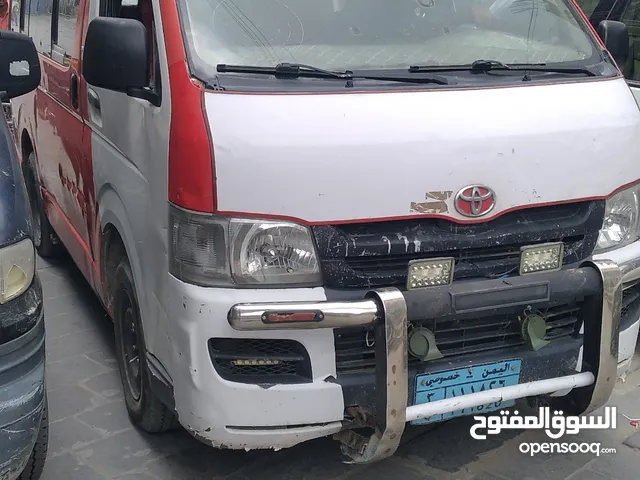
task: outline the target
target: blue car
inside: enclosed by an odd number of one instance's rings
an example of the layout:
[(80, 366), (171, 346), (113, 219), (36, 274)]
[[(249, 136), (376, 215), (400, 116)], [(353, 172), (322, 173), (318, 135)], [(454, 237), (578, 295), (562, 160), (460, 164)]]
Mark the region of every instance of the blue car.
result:
[[(36, 259), (31, 226), (31, 211), (13, 139), (4, 115), (0, 111), (0, 480), (35, 480), (41, 476), (47, 454), (48, 434), (47, 399), (45, 385), (45, 332), (42, 289), (35, 268)], [(0, 31), (0, 101), (7, 103), (10, 99), (32, 92), (40, 82), (40, 65), (34, 44), (29, 37), (12, 32)]]

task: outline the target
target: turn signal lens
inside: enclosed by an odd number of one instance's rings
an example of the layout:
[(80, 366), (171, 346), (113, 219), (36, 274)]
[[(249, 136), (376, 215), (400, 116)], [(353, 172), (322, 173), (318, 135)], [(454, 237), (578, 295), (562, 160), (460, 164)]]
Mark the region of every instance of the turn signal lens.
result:
[(324, 317), (323, 313), (318, 311), (319, 312), (275, 312), (269, 313), (265, 312), (261, 317), (264, 323), (275, 323), (306, 322), (321, 321)]

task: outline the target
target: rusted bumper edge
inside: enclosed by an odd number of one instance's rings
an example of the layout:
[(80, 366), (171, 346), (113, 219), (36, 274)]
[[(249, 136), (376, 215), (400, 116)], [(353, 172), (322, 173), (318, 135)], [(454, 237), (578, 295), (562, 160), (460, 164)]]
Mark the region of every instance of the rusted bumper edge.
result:
[[(589, 306), (590, 318), (585, 320), (585, 358), (583, 371), (571, 375), (529, 382), (511, 386), (418, 405), (409, 405), (407, 342), (408, 308), (407, 295), (394, 287), (369, 291), (361, 301), (345, 302), (256, 303), (234, 305), (228, 315), (229, 324), (236, 330), (249, 331), (288, 329), (335, 328), (374, 324), (376, 339), (376, 404), (374, 433), (367, 438), (354, 431), (347, 430), (338, 434), (343, 453), (350, 457), (350, 463), (369, 463), (392, 456), (398, 448), (407, 422), (489, 403), (547, 394), (567, 389), (580, 389), (587, 392), (587, 400), (581, 402), (583, 412), (587, 413), (604, 405), (611, 395), (616, 379), (621, 298), (622, 294), (622, 276), (619, 266), (609, 260), (587, 261), (579, 267), (601, 280), (598, 295), (592, 296), (594, 303)], [(518, 278), (516, 282), (543, 285), (542, 277), (537, 274)], [(505, 290), (488, 289), (484, 293), (505, 299)], [(513, 285), (514, 299), (518, 298), (518, 285)], [(414, 298), (419, 293), (413, 290), (410, 297)]]

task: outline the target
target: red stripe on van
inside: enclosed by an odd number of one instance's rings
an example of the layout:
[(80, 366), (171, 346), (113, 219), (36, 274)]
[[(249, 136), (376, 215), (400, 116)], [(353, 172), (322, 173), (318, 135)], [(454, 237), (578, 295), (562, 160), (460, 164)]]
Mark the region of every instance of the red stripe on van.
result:
[(184, 208), (201, 212), (214, 213), (216, 208), (213, 150), (204, 108), (204, 85), (190, 77), (176, 0), (160, 0), (162, 14), (164, 35), (168, 61), (171, 98), (171, 116), (168, 167), (168, 200)]

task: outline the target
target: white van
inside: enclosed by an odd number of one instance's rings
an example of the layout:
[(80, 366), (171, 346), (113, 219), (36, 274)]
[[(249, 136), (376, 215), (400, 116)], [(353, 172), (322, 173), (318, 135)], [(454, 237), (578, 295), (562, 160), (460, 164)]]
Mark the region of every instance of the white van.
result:
[[(37, 3), (13, 0), (13, 28), (33, 36), (41, 52), (43, 79), (37, 93), (12, 102), (14, 124), (39, 234), (36, 241), (40, 255), (54, 255), (62, 242), (114, 320), (126, 405), (135, 424), (152, 433), (180, 425), (212, 446), (240, 449), (282, 448), (335, 433), (353, 462), (367, 462), (393, 455), (407, 422), (427, 423), (509, 407), (519, 398), (561, 406), (566, 413), (586, 413), (606, 403), (616, 379), (627, 367), (638, 339), (640, 284), (639, 164), (635, 147), (640, 134), (640, 111), (615, 62), (625, 62), (629, 39), (625, 25), (605, 20), (595, 33), (573, 2), (566, 0), (397, 0), (261, 0), (54, 0)], [(362, 426), (373, 427), (370, 438), (354, 432)]]

